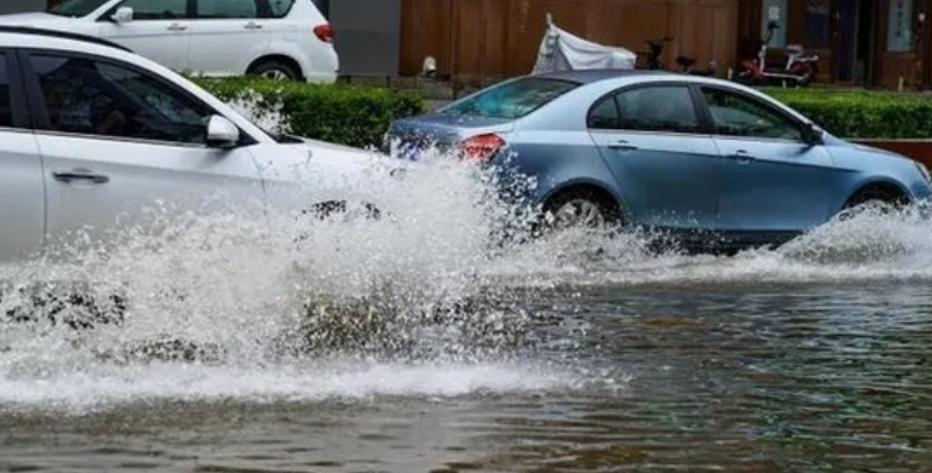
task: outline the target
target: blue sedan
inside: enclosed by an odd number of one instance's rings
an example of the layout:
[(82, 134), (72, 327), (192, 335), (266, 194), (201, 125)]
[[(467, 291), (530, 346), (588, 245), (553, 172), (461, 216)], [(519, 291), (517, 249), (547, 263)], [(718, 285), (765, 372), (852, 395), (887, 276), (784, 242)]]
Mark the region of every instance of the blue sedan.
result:
[(669, 230), (738, 245), (779, 244), (825, 222), (843, 210), (875, 202), (901, 205), (927, 199), (932, 195), (928, 170), (923, 165), (895, 154), (845, 142), (820, 129), (810, 120), (761, 92), (740, 85), (711, 78), (643, 71), (576, 71), (524, 77), (501, 83), (447, 106), (435, 113), (394, 122), (388, 136), (406, 158), (414, 158), (426, 143), (453, 149), (461, 156), (536, 178), (537, 185), (528, 195), (556, 226), (619, 224)]

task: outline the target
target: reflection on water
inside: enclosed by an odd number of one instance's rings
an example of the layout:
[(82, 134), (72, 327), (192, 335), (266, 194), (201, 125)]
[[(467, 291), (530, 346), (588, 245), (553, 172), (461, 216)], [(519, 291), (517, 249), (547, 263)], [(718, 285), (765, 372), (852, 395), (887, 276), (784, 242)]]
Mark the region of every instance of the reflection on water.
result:
[[(24, 316), (0, 320), (0, 470), (23, 471), (398, 471), (923, 471), (932, 465), (932, 224), (914, 208), (895, 214), (870, 213), (830, 223), (777, 250), (756, 250), (729, 257), (650, 252), (653, 235), (631, 234), (615, 237), (571, 231), (532, 242), (496, 241), (505, 213), (472, 170), (440, 166), (415, 172), (380, 201), (394, 203), (386, 220), (307, 221), (288, 215), (235, 213), (160, 222), (157, 229), (127, 231), (118, 241), (59, 260), (35, 261), (5, 270), (0, 313)], [(50, 292), (33, 291), (59, 281), (77, 281), (97, 301), (121, 300), (93, 314), (100, 318), (119, 308), (119, 320), (78, 330), (48, 318)], [(55, 318), (81, 319), (81, 307), (56, 306)]]

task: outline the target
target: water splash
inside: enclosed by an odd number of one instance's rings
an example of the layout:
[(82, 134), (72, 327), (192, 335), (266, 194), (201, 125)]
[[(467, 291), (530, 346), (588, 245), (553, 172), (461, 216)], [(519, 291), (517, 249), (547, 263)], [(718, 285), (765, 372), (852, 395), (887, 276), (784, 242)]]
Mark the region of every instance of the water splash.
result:
[[(504, 228), (514, 228), (515, 208), (499, 199), (493, 177), (473, 167), (438, 158), (409, 172), (400, 186), (384, 190), (385, 214), (382, 219), (354, 218), (315, 219), (256, 207), (216, 211), (207, 216), (179, 211), (167, 203), (149, 210), (148, 226), (120, 230), (105, 243), (82, 241), (39, 260), (3, 270), (6, 283), (0, 314), (18, 313), (34, 319), (27, 323), (0, 322), (0, 406), (61, 406), (68, 409), (148, 399), (313, 399), (378, 395), (456, 395), (479, 391), (543, 390), (578, 385), (585, 376), (568, 365), (551, 366), (535, 352), (533, 333), (536, 321), (523, 298), (528, 290), (573, 285), (610, 285), (623, 292), (625, 286), (651, 284), (717, 284), (888, 279), (932, 280), (932, 225), (917, 208), (891, 212), (866, 211), (847, 219), (837, 219), (776, 250), (751, 250), (732, 257), (653, 251), (655, 235), (637, 232), (609, 237), (599, 232), (569, 231), (530, 241), (500, 239)], [(75, 282), (112, 324), (95, 320), (81, 331), (62, 320), (87, 320), (86, 306), (67, 300)]]

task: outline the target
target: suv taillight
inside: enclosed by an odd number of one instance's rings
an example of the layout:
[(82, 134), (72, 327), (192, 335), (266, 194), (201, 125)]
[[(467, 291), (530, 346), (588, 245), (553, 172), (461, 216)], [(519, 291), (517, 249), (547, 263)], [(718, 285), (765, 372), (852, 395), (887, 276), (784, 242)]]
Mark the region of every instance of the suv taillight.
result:
[(484, 163), (489, 162), (506, 144), (505, 140), (493, 133), (474, 136), (465, 140), (460, 145), (460, 157), (462, 159)]
[(315, 35), (322, 41), (328, 43), (333, 43), (334, 33), (332, 26), (329, 24), (322, 24), (317, 26), (313, 30)]

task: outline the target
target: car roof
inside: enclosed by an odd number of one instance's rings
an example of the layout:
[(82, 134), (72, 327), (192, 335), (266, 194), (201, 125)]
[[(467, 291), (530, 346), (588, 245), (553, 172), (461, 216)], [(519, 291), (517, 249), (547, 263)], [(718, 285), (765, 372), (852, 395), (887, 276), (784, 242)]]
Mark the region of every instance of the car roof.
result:
[(654, 76), (658, 77), (673, 76), (678, 75), (669, 72), (654, 70), (645, 70), (637, 69), (631, 70), (609, 69), (593, 69), (589, 70), (561, 71), (538, 74), (533, 77), (536, 77), (557, 80), (562, 80), (585, 84), (593, 83), (611, 79), (624, 78), (645, 77)]
[(0, 25), (0, 33), (7, 33), (25, 35), (31, 35), (89, 43), (104, 46), (115, 48), (127, 52), (132, 52), (129, 48), (105, 39), (87, 35), (65, 31), (37, 28), (24, 26), (4, 25)]

